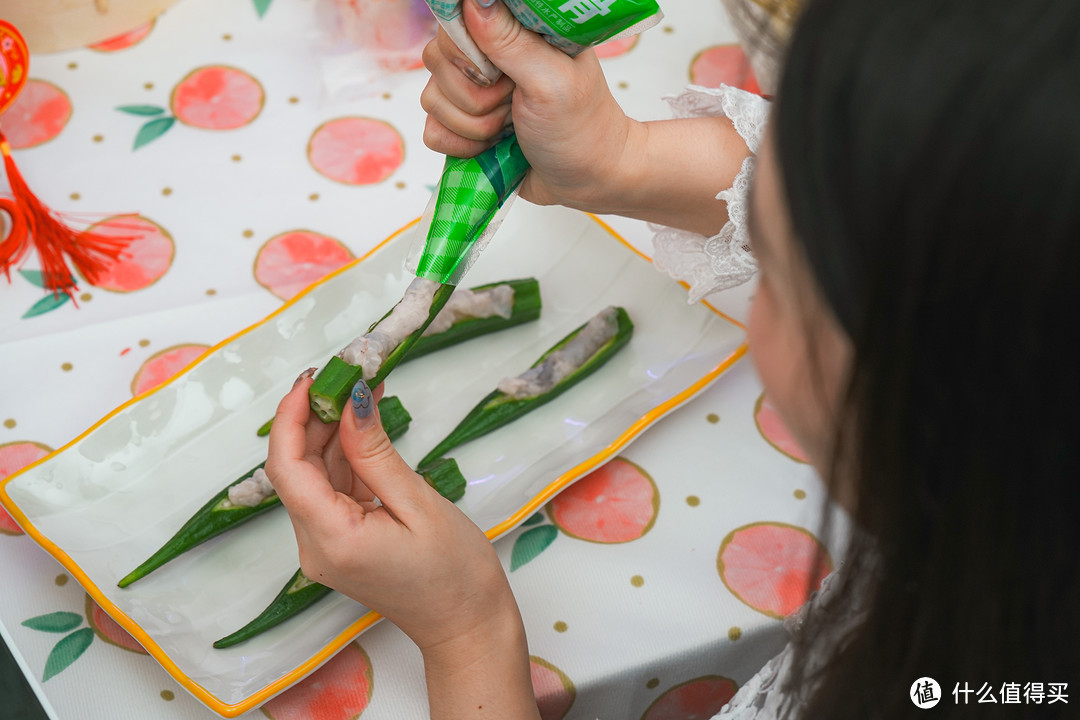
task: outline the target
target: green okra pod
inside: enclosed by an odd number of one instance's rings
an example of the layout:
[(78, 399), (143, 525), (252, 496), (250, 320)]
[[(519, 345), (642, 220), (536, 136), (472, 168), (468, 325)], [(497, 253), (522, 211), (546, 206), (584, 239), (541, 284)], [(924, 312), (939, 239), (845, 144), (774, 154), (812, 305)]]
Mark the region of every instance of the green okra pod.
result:
[[(356, 382), (364, 376), (363, 366), (351, 364), (335, 355), (323, 368), (309, 389), (309, 395), (312, 410), (325, 423), (338, 421)], [(427, 316), (420, 326), (410, 333), (390, 351), (370, 378), (364, 378), (372, 388), (377, 387), (405, 356), (449, 299), (454, 289), (453, 285), (441, 284), (436, 288), (427, 309)], [(372, 326), (369, 335), (378, 329), (382, 323), (392, 316), (392, 312)]]
[[(252, 477), (256, 471), (262, 469), (265, 463), (261, 462), (215, 495), (205, 504), (159, 549), (118, 583), (119, 587), (126, 587), (175, 558), (208, 540), (234, 528), (279, 505), (280, 501), (276, 493), (271, 494), (254, 506), (235, 505), (229, 501), (229, 490), (234, 486)], [(407, 430), (411, 421), (411, 416), (396, 396), (388, 396), (381, 399), (378, 406), (382, 426), (391, 440), (397, 439)]]
[[(307, 609), (331, 592), (331, 589), (306, 577), (299, 568), (270, 603), (258, 616), (236, 631), (214, 642), (213, 647), (220, 649), (229, 647), (252, 638), (276, 626)], [(434, 488), (450, 500), (459, 499), (464, 493), (465, 481), (454, 460), (448, 458), (432, 465), (422, 476)]]
[[(614, 333), (578, 366), (555, 383), (553, 387), (537, 395), (518, 398), (496, 389), (480, 401), (441, 442), (432, 449), (417, 465), (421, 472), (452, 449), (501, 427), (551, 401), (597, 370), (630, 341), (633, 331), (633, 324), (624, 308), (616, 307), (603, 311), (612, 315), (611, 320), (615, 323)], [(529, 369), (544, 371), (544, 362), (556, 352), (566, 347), (587, 327), (587, 323), (577, 328), (549, 349)]]
[[(508, 286), (513, 292), (513, 301), (509, 317), (494, 315), (487, 317), (464, 317), (459, 319), (449, 328), (441, 332), (422, 335), (399, 362), (406, 362), (461, 342), (537, 319), (540, 315), (542, 304), (538, 281), (534, 278), (523, 278), (485, 284), (471, 288), (471, 292), (480, 292), (503, 285)], [(343, 385), (353, 376), (353, 370), (344, 361), (331, 359), (327, 366), (334, 365), (334, 382)], [(273, 422), (272, 418), (259, 428), (257, 434), (262, 437), (268, 434)], [(331, 375), (323, 383), (331, 385)]]

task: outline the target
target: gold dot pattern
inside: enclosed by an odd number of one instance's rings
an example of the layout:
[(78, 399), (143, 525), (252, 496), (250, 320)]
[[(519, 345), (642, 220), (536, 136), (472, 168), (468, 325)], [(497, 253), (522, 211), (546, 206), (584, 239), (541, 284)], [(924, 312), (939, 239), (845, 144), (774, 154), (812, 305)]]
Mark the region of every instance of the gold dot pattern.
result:
[(67, 584), (69, 577), (65, 574), (60, 574), (55, 577), (54, 581), (55, 585), (61, 587)]
[(643, 577), (639, 575), (634, 575), (630, 580), (631, 585), (635, 587), (642, 587), (645, 581)]
[(658, 686), (660, 682), (658, 678), (652, 678), (646, 682), (646, 687), (650, 689), (654, 689)]
[(64, 362), (61, 366), (61, 369), (65, 372), (72, 371), (73, 367), (72, 363), (68, 362)]
[(230, 41), (232, 38), (231, 34), (226, 33), (221, 38), (225, 41)]
[(72, 192), (70, 195), (70, 199), (73, 200), (79, 200), (81, 197), (80, 193), (76, 192)]
[(161, 194), (164, 196), (170, 196), (173, 191), (170, 187), (166, 187), (162, 189)]
[(742, 634), (741, 628), (737, 626), (734, 626), (729, 629), (728, 634), (729, 640), (733, 641), (737, 641), (741, 638)]
[(253, 237), (254, 233), (252, 229), (245, 229), (242, 234), (244, 238), (249, 238)]
[(291, 104), (295, 104), (299, 103), (299, 98), (295, 96), (291, 96), (287, 101)]
[(313, 193), (309, 195), (309, 200), (312, 201), (316, 201), (320, 198), (318, 193)]
[(805, 491), (801, 489), (796, 489), (793, 494), (796, 499), (800, 500), (804, 499), (808, 496)]
[(211, 289), (207, 289), (205, 294), (208, 296), (213, 296), (217, 294), (217, 293), (216, 289), (210, 288)]
[(141, 339), (137, 344), (141, 347), (147, 347), (150, 343), (151, 342), (147, 339)]
[(624, 81), (621, 81), (617, 83), (617, 87), (624, 90), (629, 88), (627, 87), (629, 87), (628, 83)]
[(13, 418), (5, 419), (3, 424), (5, 428), (10, 429), (16, 427), (16, 422)]
[(568, 625), (563, 621), (558, 621), (554, 623), (553, 627), (556, 632), (562, 633), (568, 631)]
[(84, 302), (88, 302), (92, 300), (93, 298), (92, 294), (88, 293), (81, 293), (79, 299)]
[(395, 187), (399, 189), (404, 189), (406, 186), (405, 182), (401, 181), (399, 181), (395, 183)]
[(104, 138), (104, 136), (100, 134), (97, 134), (92, 137), (93, 142), (98, 143), (103, 142)]
[(73, 70), (77, 68), (78, 66), (76, 62), (69, 62), (67, 66), (67, 68)]
[(169, 690), (162, 690), (160, 694), (161, 698), (166, 701), (171, 701), (175, 698), (175, 694)]
[(710, 413), (705, 416), (708, 423), (714, 424), (718, 423), (720, 419), (718, 415), (714, 413)]
[(235, 154), (231, 156), (231, 160), (234, 162), (239, 162), (242, 160), (242, 156), (239, 154)]
[(695, 507), (699, 506), (700, 502), (700, 498), (694, 495), (691, 495), (686, 498), (686, 503), (691, 507)]
[(144, 88), (148, 90), (150, 90), (154, 88), (154, 84), (152, 82), (148, 82), (144, 84)]

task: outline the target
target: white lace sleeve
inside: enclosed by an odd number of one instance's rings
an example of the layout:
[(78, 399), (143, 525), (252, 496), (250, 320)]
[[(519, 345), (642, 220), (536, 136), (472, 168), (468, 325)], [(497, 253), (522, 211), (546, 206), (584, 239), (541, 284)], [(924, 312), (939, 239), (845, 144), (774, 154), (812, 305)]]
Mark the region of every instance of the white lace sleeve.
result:
[(746, 201), (755, 160), (767, 123), (770, 103), (759, 96), (730, 86), (722, 85), (717, 89), (691, 85), (682, 95), (666, 98), (677, 117), (727, 116), (752, 153), (745, 159), (732, 187), (719, 193), (716, 198), (727, 203), (729, 220), (717, 235), (711, 237), (658, 225), (649, 225), (654, 232), (654, 262), (657, 268), (690, 286), (689, 302), (696, 302), (707, 295), (746, 282), (756, 271), (756, 262), (750, 251), (746, 215)]
[[(793, 699), (785, 686), (794, 658), (794, 647), (790, 643), (739, 689), (735, 696), (711, 720), (778, 720), (789, 717)], [(822, 669), (836, 650), (846, 642), (864, 617), (865, 610), (857, 602), (842, 611), (819, 640), (819, 646), (811, 649), (806, 658), (806, 672), (811, 675)], [(837, 577), (844, 567), (842, 562), (840, 567), (823, 580), (820, 589), (812, 595), (806, 604), (784, 621), (785, 628), (793, 637), (799, 634), (808, 612), (835, 599), (838, 586)], [(863, 586), (856, 584), (856, 591)]]

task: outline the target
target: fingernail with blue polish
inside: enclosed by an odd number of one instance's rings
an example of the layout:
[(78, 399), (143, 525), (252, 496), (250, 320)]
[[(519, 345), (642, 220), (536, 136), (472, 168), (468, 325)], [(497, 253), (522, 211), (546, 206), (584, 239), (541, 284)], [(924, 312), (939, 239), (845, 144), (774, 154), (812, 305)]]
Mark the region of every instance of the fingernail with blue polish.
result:
[(351, 397), (351, 401), (353, 412), (357, 420), (365, 420), (373, 415), (375, 407), (372, 391), (364, 380), (361, 379), (357, 381), (352, 390)]
[(311, 367), (306, 370), (300, 374), (294, 382), (294, 386), (304, 380), (304, 379), (313, 377), (315, 373), (317, 368)]
[(496, 0), (477, 0), (478, 5), (483, 8), (489, 8), (493, 6)]

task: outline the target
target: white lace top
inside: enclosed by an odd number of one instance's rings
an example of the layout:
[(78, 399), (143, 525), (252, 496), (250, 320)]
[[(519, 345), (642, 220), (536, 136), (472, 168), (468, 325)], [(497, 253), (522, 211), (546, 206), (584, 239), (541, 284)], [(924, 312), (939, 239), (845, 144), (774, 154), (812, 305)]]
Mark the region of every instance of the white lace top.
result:
[[(759, 96), (733, 87), (723, 85), (718, 88), (690, 86), (685, 93), (667, 99), (677, 117), (727, 116), (752, 153), (745, 159), (732, 187), (719, 193), (716, 198), (727, 202), (729, 220), (717, 235), (711, 237), (657, 225), (650, 225), (654, 232), (654, 263), (657, 268), (690, 285), (689, 302), (695, 302), (712, 293), (743, 283), (753, 275), (757, 266), (749, 248), (749, 237), (746, 218), (746, 203), (755, 160), (766, 126), (770, 103)], [(793, 648), (790, 643), (745, 684), (713, 720), (778, 720), (789, 717), (792, 699), (784, 683), (792, 671)], [(811, 650), (806, 658), (808, 675), (817, 671), (858, 622), (860, 616), (856, 611), (832, 624), (820, 645)], [(793, 635), (797, 634), (808, 612), (828, 602), (837, 576), (835, 572), (823, 581), (820, 591), (814, 594), (804, 607), (785, 621), (785, 628)]]
[(695, 302), (712, 293), (744, 283), (752, 277), (758, 267), (749, 249), (749, 236), (746, 221), (746, 203), (755, 160), (767, 123), (770, 103), (759, 96), (730, 86), (722, 85), (718, 88), (691, 86), (682, 95), (665, 98), (671, 106), (676, 117), (727, 116), (752, 153), (745, 159), (732, 187), (719, 193), (716, 198), (726, 202), (729, 219), (717, 235), (711, 237), (657, 225), (649, 225), (654, 232), (654, 263), (658, 269), (689, 285), (689, 302)]

